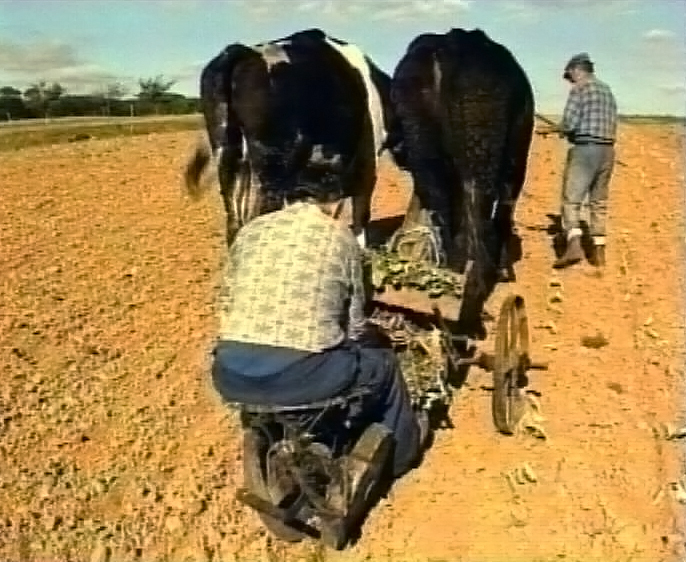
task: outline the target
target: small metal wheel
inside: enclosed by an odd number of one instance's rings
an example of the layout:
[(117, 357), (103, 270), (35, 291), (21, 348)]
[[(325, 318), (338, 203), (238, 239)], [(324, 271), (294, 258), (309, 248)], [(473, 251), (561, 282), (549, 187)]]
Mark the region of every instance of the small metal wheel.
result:
[[(244, 480), (245, 488), (267, 502), (274, 503), (267, 481), (267, 470), (266, 465), (267, 453), (270, 444), (269, 439), (265, 432), (256, 428), (244, 429), (243, 435), (244, 443), (243, 457), (244, 469)], [(275, 517), (258, 511), (258, 515), (267, 529), (278, 539), (288, 542), (299, 542), (305, 537), (304, 533), (292, 527)]]
[(511, 295), (506, 298), (501, 307), (495, 341), (495, 352), (493, 378), (492, 410), (493, 420), (496, 427), (502, 434), (513, 434), (517, 424), (523, 413), (524, 395), (522, 388), (527, 385), (526, 376), (526, 371), (529, 365), (529, 330), (524, 299), (518, 295)]

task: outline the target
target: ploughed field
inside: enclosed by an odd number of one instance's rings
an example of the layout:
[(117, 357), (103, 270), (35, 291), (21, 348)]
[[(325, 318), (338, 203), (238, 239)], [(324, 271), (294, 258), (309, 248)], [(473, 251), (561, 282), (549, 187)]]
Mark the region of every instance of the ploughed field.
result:
[[(525, 190), (516, 209), (524, 256), (516, 265), (517, 283), (499, 286), (486, 307), (495, 316), (505, 295), (517, 291), (527, 302), (534, 359), (549, 361), (549, 371), (531, 371), (530, 388), (539, 393), (546, 439), (496, 434), (490, 417), (490, 374), (474, 366), (451, 406), (454, 429), (440, 430), (421, 467), (403, 478), (372, 511), (357, 542), (344, 552), (327, 551), (311, 542), (285, 546), (266, 537), (256, 515), (233, 499), (242, 480), (240, 434), (236, 413), (224, 409), (208, 383), (209, 354), (217, 327), (213, 307), (224, 253), (224, 215), (216, 189), (198, 203), (186, 199), (181, 187), (181, 171), (199, 131), (155, 133), (25, 148), (1, 153), (0, 180), (0, 560), (171, 560), (272, 560), (669, 561), (683, 560), (685, 539), (682, 439), (667, 439), (665, 425), (684, 426), (684, 129), (680, 124), (621, 124), (617, 154), (627, 167), (616, 167), (611, 188), (607, 269), (602, 278), (586, 263), (562, 272), (552, 271), (553, 252), (546, 213), (557, 213), (565, 144), (557, 138), (535, 136)], [(409, 196), (409, 179), (385, 162), (374, 203), (374, 218), (402, 214)], [(480, 346), (492, 351), (493, 334)]]

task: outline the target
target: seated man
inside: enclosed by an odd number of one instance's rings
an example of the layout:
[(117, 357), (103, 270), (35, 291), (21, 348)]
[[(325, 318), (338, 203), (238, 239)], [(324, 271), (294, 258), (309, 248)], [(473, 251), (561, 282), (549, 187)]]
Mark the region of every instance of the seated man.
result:
[(372, 390), (373, 402), (369, 413), (370, 423), (378, 421), (390, 429), (396, 439), (392, 473), (398, 477), (415, 465), (428, 430), (412, 409), (407, 388), (393, 350), (381, 345), (366, 322), (364, 311), (366, 297), (361, 250), (351, 231), (336, 219), (334, 210), (341, 201), (341, 195), (333, 197), (322, 188), (300, 188), (283, 209), (255, 218), (239, 231), (230, 249), (220, 297), (220, 326), (212, 373), (214, 386), (226, 401), (259, 404), (297, 405), (335, 397), (363, 385)]

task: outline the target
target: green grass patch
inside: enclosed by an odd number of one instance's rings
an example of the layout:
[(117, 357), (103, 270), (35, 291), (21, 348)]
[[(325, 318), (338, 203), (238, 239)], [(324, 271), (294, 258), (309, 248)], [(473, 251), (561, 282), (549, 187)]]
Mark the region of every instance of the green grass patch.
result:
[[(193, 115), (99, 118), (64, 118), (45, 121), (38, 119), (0, 123), (0, 152), (18, 150), (29, 147), (128, 136), (204, 129), (203, 117), (197, 113)], [(678, 116), (622, 115), (618, 118), (621, 122), (635, 124), (645, 124), (682, 125), (686, 124), (686, 118)], [(550, 116), (553, 121), (558, 122), (557, 118)]]
[(46, 122), (37, 120), (7, 123), (0, 125), (0, 152), (12, 151), (34, 146), (57, 144), (118, 137), (201, 129), (203, 126), (202, 115), (183, 115), (181, 116), (163, 116), (151, 118), (122, 118), (82, 120), (69, 119)]
[[(667, 125), (686, 125), (686, 117), (682, 116), (664, 115), (642, 115), (620, 114), (619, 113), (618, 118), (619, 123), (634, 124)], [(562, 115), (546, 114), (537, 114), (538, 120), (542, 117), (558, 124), (562, 119)]]
[(686, 117), (666, 115), (619, 115), (619, 121), (621, 122), (635, 124), (649, 124), (658, 125), (662, 124), (667, 125), (682, 125), (686, 124)]

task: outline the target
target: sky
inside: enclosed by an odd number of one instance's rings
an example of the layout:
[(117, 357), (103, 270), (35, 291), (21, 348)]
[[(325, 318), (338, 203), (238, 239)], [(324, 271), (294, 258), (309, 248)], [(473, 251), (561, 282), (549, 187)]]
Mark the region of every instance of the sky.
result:
[(111, 82), (123, 82), (132, 94), (138, 93), (138, 79), (159, 76), (176, 81), (171, 90), (189, 96), (198, 96), (198, 78), (203, 65), (229, 44), (238, 42), (248, 44), (279, 38), (302, 29), (318, 27), (333, 36), (358, 45), (381, 69), (391, 74), (410, 41), (421, 32), (447, 32), (451, 27), (479, 28), (511, 51), (528, 75), (534, 89), (537, 109), (541, 113), (561, 114), (569, 86), (560, 78), (566, 61), (577, 52), (588, 52), (595, 64), (597, 77), (612, 86), (621, 113), (686, 115), (686, 2), (682, 0), (213, 0), (0, 0), (0, 86), (25, 87), (41, 80), (58, 81), (72, 94), (95, 92)]

